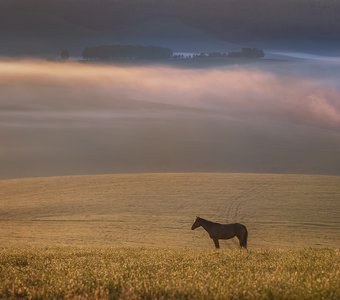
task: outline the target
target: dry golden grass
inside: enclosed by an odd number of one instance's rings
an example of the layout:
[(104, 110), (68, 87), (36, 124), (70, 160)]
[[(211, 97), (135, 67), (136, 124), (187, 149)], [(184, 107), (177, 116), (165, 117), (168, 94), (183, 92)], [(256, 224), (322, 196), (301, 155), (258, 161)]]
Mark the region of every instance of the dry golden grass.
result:
[(55, 299), (248, 299), (340, 299), (340, 251), (335, 249), (273, 250), (252, 250), (248, 251), (234, 250), (194, 250), (125, 248), (87, 249), (83, 248), (65, 247), (66, 248), (0, 249), (0, 298)]
[[(295, 175), (189, 173), (185, 174), (138, 174), (42, 178), (0, 181), (0, 298), (52, 299), (340, 299), (340, 224), (339, 219), (340, 177)], [(224, 241), (220, 251), (213, 250), (213, 244), (202, 228), (191, 232), (190, 227), (196, 215), (221, 222), (243, 222), (249, 229), (249, 251), (239, 250), (234, 240)]]
[[(249, 174), (187, 173), (185, 174), (124, 174), (92, 176), (58, 177), (0, 181), (0, 244), (10, 246), (55, 246), (128, 247), (132, 246), (145, 247), (212, 248), (213, 244), (203, 229), (189, 230), (196, 215), (219, 222), (243, 222), (249, 229), (249, 248), (340, 247), (340, 177), (327, 176)], [(237, 248), (236, 240), (222, 242), (222, 248)]]

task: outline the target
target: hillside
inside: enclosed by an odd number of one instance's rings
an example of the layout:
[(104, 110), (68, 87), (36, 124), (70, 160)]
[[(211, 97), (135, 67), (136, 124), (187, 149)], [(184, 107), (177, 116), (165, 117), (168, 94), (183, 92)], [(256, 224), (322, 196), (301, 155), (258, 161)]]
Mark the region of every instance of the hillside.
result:
[[(240, 222), (247, 225), (249, 232), (249, 248), (340, 247), (340, 204), (340, 177), (330, 176), (206, 173), (126, 174), (4, 180), (0, 181), (0, 244), (8, 246), (60, 246), (64, 245), (77, 246), (140, 247), (213, 248), (213, 244), (203, 229), (189, 230), (196, 215), (219, 222)], [(237, 248), (236, 240), (222, 242), (222, 248)]]

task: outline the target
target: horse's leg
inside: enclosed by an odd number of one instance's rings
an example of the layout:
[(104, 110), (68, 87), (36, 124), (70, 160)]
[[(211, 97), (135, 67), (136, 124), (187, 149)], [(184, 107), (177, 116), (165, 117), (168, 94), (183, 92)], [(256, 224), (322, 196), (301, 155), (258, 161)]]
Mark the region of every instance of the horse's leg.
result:
[(215, 245), (215, 248), (218, 249), (220, 248), (219, 241), (219, 240), (214, 238), (213, 240)]

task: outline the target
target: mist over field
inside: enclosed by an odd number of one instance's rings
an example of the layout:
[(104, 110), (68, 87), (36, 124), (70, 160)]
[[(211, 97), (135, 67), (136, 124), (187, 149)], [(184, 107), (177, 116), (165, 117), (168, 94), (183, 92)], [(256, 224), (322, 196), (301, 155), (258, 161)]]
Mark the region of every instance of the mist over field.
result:
[(340, 62), (336, 59), (329, 61), (308, 61), (247, 64), (214, 68), (187, 68), (163, 65), (132, 65), (128, 66), (72, 63), (58, 63), (28, 60), (0, 60), (0, 131), (1, 145), (0, 152), (0, 178), (55, 175), (124, 172), (201, 171), (271, 172), (340, 174), (340, 85), (336, 76), (340, 70)]

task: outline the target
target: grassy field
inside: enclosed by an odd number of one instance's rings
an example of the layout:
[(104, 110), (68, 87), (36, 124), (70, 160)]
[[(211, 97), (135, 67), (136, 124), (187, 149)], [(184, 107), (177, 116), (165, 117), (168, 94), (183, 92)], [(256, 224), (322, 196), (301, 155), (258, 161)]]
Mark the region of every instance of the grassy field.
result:
[[(340, 177), (296, 175), (189, 173), (185, 174), (137, 174), (40, 178), (0, 181), (0, 298), (55, 299), (261, 299), (340, 299), (340, 203)], [(243, 222), (249, 229), (249, 251), (239, 250), (235, 240), (221, 242), (222, 251), (214, 251), (212, 242), (202, 228), (193, 231), (189, 228), (197, 215), (219, 222)]]
[[(247, 226), (249, 233), (249, 248), (258, 248), (340, 247), (340, 177), (296, 175), (189, 173), (185, 174), (138, 174), (42, 178), (0, 181), (0, 245), (13, 246), (76, 246), (99, 247), (131, 247), (212, 248), (213, 244), (202, 228), (192, 231), (190, 229), (196, 215), (218, 222), (241, 222)], [(221, 248), (237, 248), (236, 240), (222, 241)]]
[(340, 251), (335, 249), (277, 250), (253, 250), (247, 251), (235, 250), (197, 250), (125, 248), (87, 249), (67, 247), (65, 248), (41, 248), (26, 250), (4, 249), (0, 250), (0, 298), (61, 299), (209, 299), (340, 299)]

